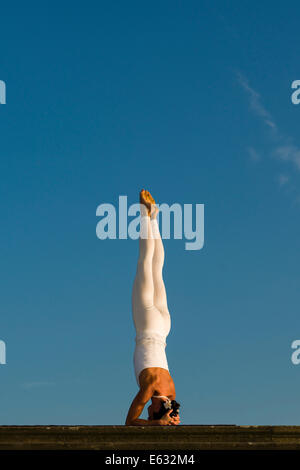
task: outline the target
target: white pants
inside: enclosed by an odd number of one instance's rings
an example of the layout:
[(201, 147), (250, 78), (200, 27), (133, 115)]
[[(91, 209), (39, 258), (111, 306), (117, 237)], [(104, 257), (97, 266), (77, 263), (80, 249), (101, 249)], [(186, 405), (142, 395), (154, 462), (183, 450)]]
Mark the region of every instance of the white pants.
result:
[(151, 219), (142, 212), (141, 215), (141, 229), (139, 241), (139, 255), (136, 274), (133, 286), (132, 295), (132, 310), (134, 323), (136, 331), (136, 346), (134, 354), (134, 364), (137, 383), (139, 384), (138, 378), (141, 371), (146, 368), (151, 367), (160, 367), (169, 370), (165, 352), (166, 338), (169, 333), (171, 326), (171, 321), (167, 303), (167, 297), (162, 273), (164, 261), (164, 249), (159, 230), (159, 227), (156, 219)]

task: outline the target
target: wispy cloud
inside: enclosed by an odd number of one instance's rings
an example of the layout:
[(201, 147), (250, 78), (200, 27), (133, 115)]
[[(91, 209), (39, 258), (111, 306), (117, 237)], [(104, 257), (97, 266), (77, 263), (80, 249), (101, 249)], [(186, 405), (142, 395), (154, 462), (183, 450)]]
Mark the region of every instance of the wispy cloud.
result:
[(54, 382), (40, 381), (31, 382), (26, 382), (21, 384), (21, 388), (29, 390), (29, 389), (41, 387), (45, 387), (54, 386), (55, 384)]
[(280, 174), (278, 178), (279, 186), (281, 187), (285, 185), (289, 182), (289, 176), (288, 176), (284, 174)]
[(300, 172), (300, 150), (297, 146), (293, 145), (282, 145), (284, 146), (280, 146), (275, 149), (275, 152), (278, 158), (283, 161), (289, 161), (293, 163)]
[(252, 161), (256, 162), (260, 160), (261, 160), (261, 155), (252, 147), (248, 147), (247, 149), (249, 156)]
[[(292, 142), (292, 138), (288, 136), (284, 136), (279, 130), (279, 128), (270, 112), (263, 104), (260, 94), (249, 85), (249, 80), (239, 72), (237, 74), (238, 81), (248, 96), (250, 108), (254, 113), (268, 128), (272, 130), (272, 143), (269, 152), (272, 157), (282, 162), (291, 164), (298, 171), (300, 171), (300, 148)], [(290, 177), (282, 173), (278, 178), (279, 187), (288, 186), (290, 183)], [(260, 160), (260, 154), (252, 147), (248, 147), (247, 151), (251, 159), (254, 161)]]
[(248, 81), (242, 74), (238, 72), (238, 80), (240, 84), (247, 93), (249, 97), (249, 102), (250, 106), (255, 113), (257, 115), (262, 118), (262, 119), (266, 125), (273, 129), (277, 129), (276, 123), (274, 121), (269, 111), (265, 108), (261, 102), (261, 98), (259, 94), (254, 89), (250, 87)]

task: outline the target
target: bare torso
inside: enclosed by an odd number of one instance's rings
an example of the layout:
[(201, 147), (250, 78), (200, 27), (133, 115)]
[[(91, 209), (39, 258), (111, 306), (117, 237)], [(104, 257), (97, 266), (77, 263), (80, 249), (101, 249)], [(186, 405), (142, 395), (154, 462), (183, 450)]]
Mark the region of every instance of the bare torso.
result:
[(147, 368), (142, 370), (139, 376), (140, 387), (151, 382), (154, 387), (155, 391), (154, 391), (153, 395), (163, 395), (168, 397), (172, 400), (175, 400), (176, 397), (175, 386), (174, 382), (168, 370), (162, 368), (156, 367)]

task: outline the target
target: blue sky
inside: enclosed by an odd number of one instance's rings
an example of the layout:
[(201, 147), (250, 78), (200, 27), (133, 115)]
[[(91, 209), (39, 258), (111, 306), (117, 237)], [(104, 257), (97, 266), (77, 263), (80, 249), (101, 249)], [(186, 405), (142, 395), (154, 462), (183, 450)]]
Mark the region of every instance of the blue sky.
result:
[(7, 85), (7, 104), (0, 106), (1, 275), (0, 338), (7, 346), (7, 364), (0, 366), (1, 424), (123, 424), (131, 402), (137, 391), (133, 368), (134, 335), (130, 299), (138, 246), (134, 240), (99, 240), (96, 236), (96, 207), (102, 203), (117, 204), (119, 195), (127, 195), (129, 204), (137, 202), (139, 189), (148, 187), (159, 202), (205, 204), (205, 244), (201, 251), (185, 251), (184, 240), (166, 240), (165, 280), (173, 326), (167, 340), (167, 356), (182, 411), (182, 424), (299, 424), (300, 367), (291, 363), (291, 341), (300, 338), (299, 320), (300, 176), (300, 107), (291, 103), (291, 82), (300, 78), (298, 49), (300, 2), (270, 5), (266, 2), (210, 2), (206, 1), (122, 2), (31, 2), (7, 2), (1, 9), (0, 48), (0, 77)]

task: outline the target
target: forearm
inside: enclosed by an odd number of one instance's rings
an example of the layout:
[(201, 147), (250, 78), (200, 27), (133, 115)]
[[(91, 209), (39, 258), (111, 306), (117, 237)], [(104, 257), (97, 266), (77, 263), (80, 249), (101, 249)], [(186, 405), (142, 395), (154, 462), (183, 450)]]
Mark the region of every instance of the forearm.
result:
[(125, 425), (134, 426), (139, 426), (158, 425), (158, 420), (150, 421), (151, 420), (138, 419), (141, 414), (142, 414), (144, 407), (153, 395), (154, 389), (152, 385), (148, 383), (147, 387), (140, 390), (135, 397), (130, 407), (126, 418)]

